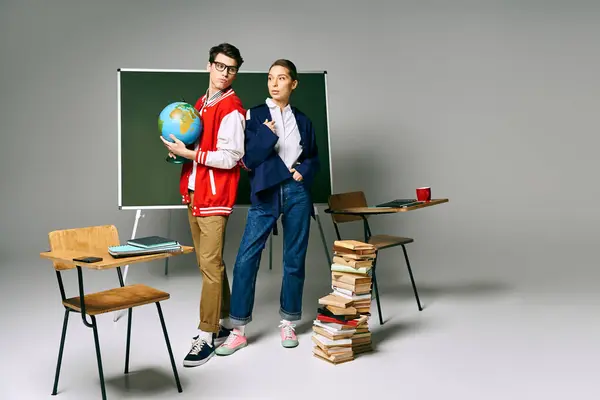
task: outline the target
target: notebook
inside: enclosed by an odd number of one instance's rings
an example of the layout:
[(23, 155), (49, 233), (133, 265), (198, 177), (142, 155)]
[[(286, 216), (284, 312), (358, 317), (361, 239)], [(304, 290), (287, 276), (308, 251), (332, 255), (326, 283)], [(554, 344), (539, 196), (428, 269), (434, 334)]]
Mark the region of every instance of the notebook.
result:
[(406, 207), (419, 204), (421, 203), (415, 199), (397, 199), (395, 200), (377, 205), (377, 207), (392, 207), (396, 208), (401, 207)]
[(116, 258), (132, 256), (145, 255), (160, 253), (171, 252), (181, 252), (181, 247), (178, 243), (177, 245), (165, 246), (150, 248), (142, 248), (137, 246), (129, 245), (124, 245), (112, 246), (108, 247), (108, 251), (110, 255)]
[(128, 240), (127, 243), (129, 245), (135, 246), (143, 248), (152, 248), (162, 246), (171, 246), (179, 244), (177, 241), (171, 239), (158, 236), (148, 236), (140, 238)]

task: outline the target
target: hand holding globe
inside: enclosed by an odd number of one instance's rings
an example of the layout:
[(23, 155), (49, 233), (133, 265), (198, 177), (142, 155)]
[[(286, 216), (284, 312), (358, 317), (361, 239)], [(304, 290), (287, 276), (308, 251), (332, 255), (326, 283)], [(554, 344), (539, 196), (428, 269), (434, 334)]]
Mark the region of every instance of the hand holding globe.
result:
[(172, 141), (166, 141), (162, 136), (160, 137), (168, 151), (168, 156), (166, 162), (178, 164), (189, 162), (194, 156), (194, 151), (189, 149), (184, 143), (171, 134), (170, 137)]
[(166, 106), (159, 115), (158, 122), (159, 131), (161, 134), (161, 139), (165, 146), (169, 151), (168, 162), (180, 164), (194, 158), (194, 151), (186, 147), (194, 143), (200, 138), (202, 131), (202, 124), (200, 116), (197, 110), (190, 104), (183, 102), (175, 102)]

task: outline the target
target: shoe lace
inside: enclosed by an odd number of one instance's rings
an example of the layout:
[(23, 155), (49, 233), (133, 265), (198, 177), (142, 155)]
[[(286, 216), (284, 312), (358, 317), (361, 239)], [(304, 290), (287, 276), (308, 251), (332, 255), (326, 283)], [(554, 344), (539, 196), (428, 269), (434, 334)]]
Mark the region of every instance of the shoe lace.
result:
[(283, 328), (284, 333), (284, 337), (287, 339), (291, 339), (292, 338), (294, 333), (295, 333), (295, 329), (296, 325), (286, 321), (281, 320), (280, 323), (279, 328)]
[(190, 351), (190, 353), (194, 355), (198, 355), (206, 343), (207, 342), (203, 339), (197, 338), (199, 339), (193, 339), (192, 342), (192, 347)]
[(231, 345), (236, 339), (238, 335), (237, 332), (236, 332), (232, 330), (225, 341), (225, 342), (221, 345), (225, 347)]

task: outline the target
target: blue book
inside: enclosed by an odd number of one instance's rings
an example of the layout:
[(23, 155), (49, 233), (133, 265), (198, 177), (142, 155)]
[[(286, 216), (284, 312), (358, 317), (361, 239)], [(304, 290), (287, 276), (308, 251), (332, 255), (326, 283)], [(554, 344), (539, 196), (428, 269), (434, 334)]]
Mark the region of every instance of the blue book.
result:
[(170, 252), (177, 252), (181, 251), (181, 247), (179, 244), (175, 245), (165, 246), (150, 248), (143, 248), (126, 244), (126, 245), (111, 246), (107, 248), (110, 255), (116, 258), (122, 257), (144, 255), (161, 253)]

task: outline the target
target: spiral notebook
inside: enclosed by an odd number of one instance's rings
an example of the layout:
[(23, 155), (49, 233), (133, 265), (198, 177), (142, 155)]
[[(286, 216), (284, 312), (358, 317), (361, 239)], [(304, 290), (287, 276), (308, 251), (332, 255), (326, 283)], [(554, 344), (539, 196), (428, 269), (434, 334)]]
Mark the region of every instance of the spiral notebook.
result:
[(375, 207), (390, 207), (394, 208), (407, 207), (420, 204), (419, 200), (413, 199), (396, 199), (385, 203), (379, 204)]

